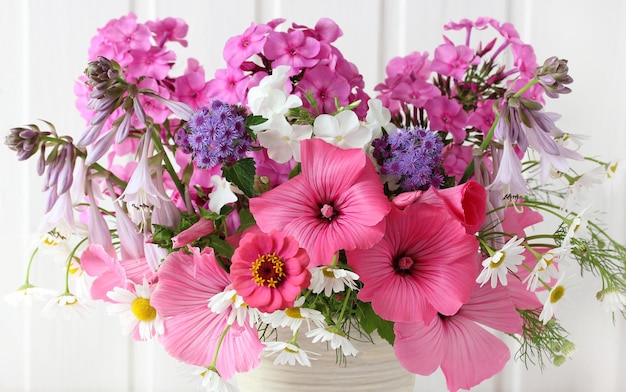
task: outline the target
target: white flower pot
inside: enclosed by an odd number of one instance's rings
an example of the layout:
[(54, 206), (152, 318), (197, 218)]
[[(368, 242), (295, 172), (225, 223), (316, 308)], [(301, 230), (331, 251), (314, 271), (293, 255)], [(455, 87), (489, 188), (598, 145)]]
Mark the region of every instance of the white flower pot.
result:
[(355, 357), (348, 357), (345, 365), (337, 363), (335, 350), (331, 349), (324, 343), (313, 344), (310, 340), (301, 335), (298, 343), (302, 349), (320, 354), (319, 356), (309, 354), (309, 358), (318, 358), (311, 361), (312, 367), (305, 367), (298, 364), (294, 366), (273, 364), (276, 354), (268, 358), (263, 354), (261, 366), (251, 372), (241, 373), (236, 376), (237, 384), (241, 392), (263, 392), (270, 391), (274, 392), (289, 391), (305, 392), (310, 391), (318, 392), (349, 391), (374, 391), (413, 392), (415, 376), (404, 369), (397, 360), (394, 354), (393, 349), (388, 343), (374, 334), (374, 343), (351, 340), (360, 353)]

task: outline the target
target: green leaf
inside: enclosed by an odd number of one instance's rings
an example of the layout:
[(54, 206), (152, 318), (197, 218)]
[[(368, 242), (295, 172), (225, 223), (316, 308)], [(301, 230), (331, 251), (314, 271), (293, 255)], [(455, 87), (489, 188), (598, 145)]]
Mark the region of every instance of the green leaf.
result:
[(360, 318), (360, 325), (366, 333), (371, 334), (376, 329), (381, 338), (385, 339), (389, 344), (393, 345), (395, 338), (393, 327), (394, 323), (390, 321), (382, 319), (379, 315), (374, 312), (371, 306), (371, 303), (360, 302), (358, 306), (362, 314)]
[(237, 232), (242, 232), (246, 229), (256, 224), (255, 218), (253, 216), (249, 209), (241, 209), (243, 210), (239, 211), (240, 225), (238, 229), (237, 228)]
[(254, 196), (255, 163), (253, 158), (246, 158), (236, 162), (232, 165), (222, 167), (222, 173), (225, 179), (237, 186), (246, 196), (250, 198)]
[(216, 236), (210, 236), (210, 245), (214, 250), (217, 255), (223, 256), (228, 259), (231, 259), (234, 252), (234, 248), (226, 241)]
[(294, 167), (289, 174), (289, 179), (290, 179), (296, 176), (301, 173), (301, 163), (298, 162)]
[(249, 128), (250, 127), (261, 124), (267, 121), (267, 119), (261, 116), (257, 115), (251, 115), (245, 118), (245, 126)]

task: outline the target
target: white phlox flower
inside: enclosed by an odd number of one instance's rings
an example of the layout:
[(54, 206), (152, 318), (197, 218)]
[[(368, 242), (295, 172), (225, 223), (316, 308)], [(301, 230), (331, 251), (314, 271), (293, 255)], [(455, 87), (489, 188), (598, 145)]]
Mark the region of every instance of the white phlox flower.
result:
[(323, 291), (326, 296), (330, 296), (333, 292), (337, 293), (345, 291), (346, 287), (355, 290), (358, 288), (355, 282), (359, 279), (358, 274), (348, 270), (326, 266), (312, 268), (311, 271), (312, 276), (310, 286), (311, 291), (315, 294), (321, 293)]
[(287, 162), (293, 157), (295, 161), (300, 162), (300, 144), (302, 140), (309, 139), (312, 134), (312, 127), (309, 125), (290, 124), (284, 116), (275, 116), (262, 125), (267, 126), (266, 130), (257, 133), (257, 137), (260, 144), (267, 149), (268, 156), (277, 163), (283, 163)]
[(350, 110), (345, 110), (335, 115), (323, 114), (319, 115), (314, 121), (313, 130), (315, 137), (320, 138), (331, 144), (343, 149), (349, 149), (354, 148), (363, 149), (369, 144), (372, 139), (372, 130), (368, 128), (360, 122), (356, 114)]
[(231, 188), (231, 183), (225, 179), (217, 175), (213, 175), (210, 180), (213, 186), (211, 193), (209, 195), (209, 210), (215, 212), (219, 213), (223, 206), (229, 203), (233, 203), (237, 201), (237, 197)]
[(295, 366), (296, 362), (302, 366), (311, 367), (311, 360), (316, 360), (316, 358), (309, 358), (309, 354), (319, 355), (319, 354), (304, 350), (297, 345), (286, 342), (264, 342), (266, 348), (263, 350), (269, 352), (265, 357), (269, 357), (277, 353), (278, 354), (273, 363), (275, 365), (287, 365)]
[(513, 236), (501, 249), (496, 251), (489, 257), (482, 262), (483, 269), (475, 281), (483, 286), (487, 281), (491, 280), (491, 287), (495, 288), (499, 280), (501, 285), (506, 286), (508, 270), (515, 272), (517, 271), (517, 266), (523, 262), (524, 258), (522, 254), (524, 251), (524, 247), (519, 245), (525, 240), (522, 238), (517, 239), (517, 236)]
[(365, 125), (372, 131), (372, 140), (382, 137), (382, 128), (389, 132), (395, 128), (395, 124), (391, 123), (391, 114), (390, 110), (382, 105), (382, 101), (378, 99), (373, 98), (368, 100), (368, 110), (366, 116), (366, 121)]

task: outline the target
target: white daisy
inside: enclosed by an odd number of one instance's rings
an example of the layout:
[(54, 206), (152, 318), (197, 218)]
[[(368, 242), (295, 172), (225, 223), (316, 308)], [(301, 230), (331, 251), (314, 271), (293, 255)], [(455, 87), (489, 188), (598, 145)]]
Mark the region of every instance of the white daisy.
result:
[(66, 292), (53, 298), (46, 304), (42, 310), (42, 314), (50, 317), (60, 313), (65, 319), (73, 319), (79, 317), (84, 317), (88, 315), (92, 309), (92, 305), (87, 300), (80, 298), (69, 292)]
[(163, 320), (150, 302), (151, 293), (152, 289), (144, 277), (143, 285), (134, 284), (134, 292), (123, 288), (117, 287), (107, 293), (108, 297), (117, 303), (108, 306), (108, 312), (111, 314), (118, 314), (122, 325), (122, 329), (125, 334), (129, 334), (137, 328), (141, 339), (148, 340), (157, 335), (164, 334)]
[(540, 282), (550, 282), (551, 279), (558, 278), (559, 274), (556, 263), (563, 259), (569, 251), (561, 247), (550, 249), (542, 255), (529, 275), (524, 279), (524, 283), (528, 282), (527, 287), (528, 291), (535, 291), (539, 285)]
[(314, 360), (317, 358), (309, 358), (308, 354), (320, 355), (302, 349), (298, 346), (294, 344), (286, 342), (265, 342), (266, 347), (265, 350), (270, 352), (265, 357), (269, 357), (277, 353), (279, 353), (273, 363), (275, 365), (283, 365), (287, 364), (294, 366), (296, 362), (303, 366), (311, 367), (311, 363), (310, 360)]
[(304, 307), (302, 307), (306, 298), (300, 297), (295, 302), (293, 307), (283, 310), (278, 310), (271, 313), (262, 313), (261, 318), (265, 324), (270, 324), (273, 328), (288, 327), (295, 332), (301, 327), (302, 323), (306, 320), (309, 331), (310, 329), (310, 320), (318, 327), (325, 327), (325, 319), (322, 313), (317, 310)]
[(306, 333), (306, 337), (313, 338), (312, 343), (323, 342), (330, 342), (331, 348), (336, 350), (340, 348), (345, 356), (350, 355), (355, 356), (358, 354), (358, 350), (354, 346), (337, 327), (330, 326), (325, 328), (318, 328)]
[(617, 288), (613, 287), (612, 288), (608, 288), (598, 292), (596, 296), (601, 303), (603, 309), (608, 312), (622, 312), (626, 310), (626, 294)]
[(48, 300), (55, 295), (55, 291), (53, 290), (34, 286), (30, 284), (25, 284), (13, 292), (8, 294), (3, 297), (6, 302), (10, 305), (16, 307), (22, 304), (24, 304), (28, 306), (32, 305), (33, 300)]
[(549, 293), (544, 303), (542, 311), (539, 316), (539, 320), (546, 324), (556, 313), (561, 304), (570, 300), (571, 298), (571, 291), (574, 290), (579, 282), (579, 278), (573, 274), (562, 273), (560, 278), (552, 288)]
[(333, 268), (329, 266), (323, 266), (311, 269), (312, 276), (310, 286), (311, 291), (316, 294), (320, 293), (323, 291), (326, 296), (330, 296), (333, 292), (338, 293), (344, 291), (346, 286), (356, 291), (357, 287), (355, 281), (359, 279), (359, 276), (355, 273), (346, 269)]
[(224, 380), (219, 374), (215, 368), (211, 367), (202, 367), (194, 370), (194, 375), (201, 377), (201, 387), (205, 389), (208, 392), (237, 392), (237, 388), (232, 385)]
[(210, 298), (207, 305), (211, 310), (213, 312), (219, 314), (229, 309), (230, 311), (227, 322), (230, 325), (236, 321), (238, 325), (243, 326), (247, 319), (250, 327), (253, 327), (260, 317), (260, 312), (255, 308), (248, 307), (241, 296), (238, 295), (234, 289), (227, 289)]
[(508, 271), (517, 272), (517, 265), (521, 264), (525, 258), (522, 254), (524, 251), (524, 247), (519, 245), (525, 240), (522, 238), (518, 238), (514, 235), (504, 246), (482, 262), (483, 269), (475, 281), (483, 286), (487, 281), (491, 280), (491, 287), (496, 288), (498, 280), (503, 286), (507, 286), (507, 275)]
[(587, 220), (585, 216), (586, 211), (591, 207), (588, 206), (585, 208), (571, 220), (567, 233), (562, 242), (562, 247), (569, 247), (571, 243), (571, 239), (576, 237), (580, 237), (581, 233), (583, 232), (587, 225)]

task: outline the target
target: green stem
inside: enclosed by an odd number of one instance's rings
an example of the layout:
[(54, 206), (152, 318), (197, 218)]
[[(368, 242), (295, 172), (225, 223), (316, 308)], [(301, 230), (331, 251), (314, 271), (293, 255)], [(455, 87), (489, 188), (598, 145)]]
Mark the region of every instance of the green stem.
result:
[(216, 370), (216, 366), (218, 354), (225, 337), (231, 326), (230, 324), (229, 324), (222, 333), (214, 354), (210, 367)]
[(26, 287), (30, 286), (30, 277), (31, 267), (34, 260), (34, 258), (37, 253), (40, 247), (36, 247), (32, 253), (29, 259), (27, 266), (26, 276), (24, 286)]
[(352, 291), (352, 289), (347, 289), (350, 290), (346, 292), (346, 296), (345, 296), (339, 316), (338, 316), (336, 325), (340, 325), (341, 322), (343, 318), (343, 316), (347, 307), (348, 301), (351, 295)]
[(175, 185), (181, 197), (185, 198), (185, 188), (179, 178), (165, 150), (159, 134), (157, 131), (153, 131), (151, 136), (155, 146), (156, 151), (161, 154), (165, 168), (169, 174)]
[(78, 249), (83, 243), (87, 241), (88, 237), (85, 237), (73, 248), (68, 257), (67, 262), (65, 280), (65, 294), (69, 294), (71, 293), (69, 287), (69, 278), (71, 263), (74, 256)]

